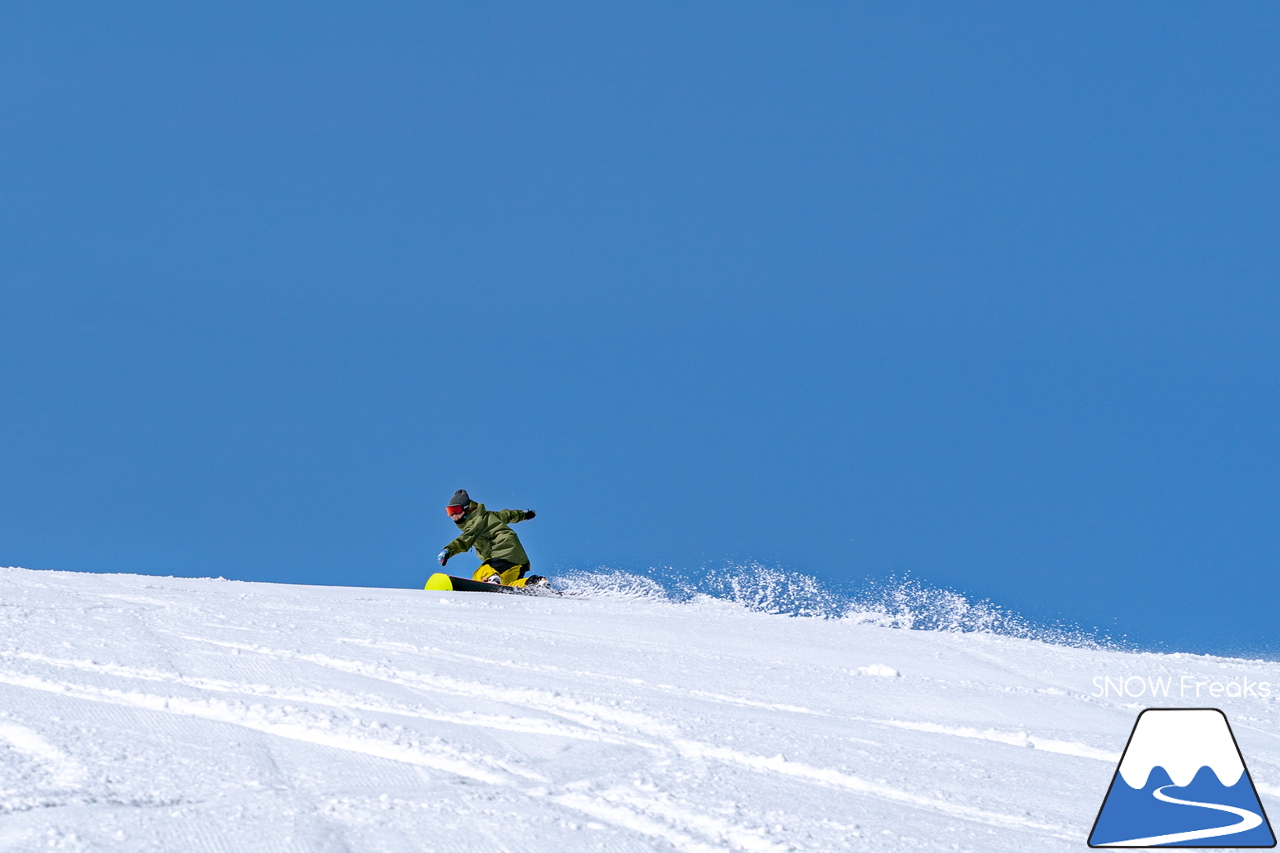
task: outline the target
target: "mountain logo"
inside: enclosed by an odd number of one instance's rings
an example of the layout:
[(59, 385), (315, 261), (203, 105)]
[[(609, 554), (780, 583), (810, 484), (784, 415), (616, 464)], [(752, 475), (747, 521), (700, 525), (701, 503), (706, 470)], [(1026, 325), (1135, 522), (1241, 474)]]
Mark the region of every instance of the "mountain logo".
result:
[(1277, 843), (1224, 713), (1217, 709), (1183, 709), (1145, 709), (1138, 717), (1087, 843), (1093, 848), (1190, 847), (1273, 848)]

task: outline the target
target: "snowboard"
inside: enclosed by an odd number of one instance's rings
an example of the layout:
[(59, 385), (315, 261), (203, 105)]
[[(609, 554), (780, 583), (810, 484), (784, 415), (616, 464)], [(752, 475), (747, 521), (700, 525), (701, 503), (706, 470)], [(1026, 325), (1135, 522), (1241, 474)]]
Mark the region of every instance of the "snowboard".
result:
[(547, 587), (517, 587), (487, 583), (440, 573), (434, 573), (427, 581), (423, 589), (431, 591), (459, 591), (537, 595), (560, 595), (560, 593)]

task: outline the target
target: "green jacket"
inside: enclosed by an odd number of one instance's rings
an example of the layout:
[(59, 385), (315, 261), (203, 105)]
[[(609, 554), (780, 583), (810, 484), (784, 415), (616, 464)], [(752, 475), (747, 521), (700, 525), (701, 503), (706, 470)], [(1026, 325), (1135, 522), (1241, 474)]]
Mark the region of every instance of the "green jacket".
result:
[(526, 511), (519, 510), (487, 511), (483, 504), (472, 501), (464, 520), (456, 523), (462, 533), (445, 547), (450, 557), (464, 553), (474, 547), (482, 562), (492, 559), (504, 559), (516, 564), (529, 565), (529, 559), (518, 538), (507, 525), (527, 519)]

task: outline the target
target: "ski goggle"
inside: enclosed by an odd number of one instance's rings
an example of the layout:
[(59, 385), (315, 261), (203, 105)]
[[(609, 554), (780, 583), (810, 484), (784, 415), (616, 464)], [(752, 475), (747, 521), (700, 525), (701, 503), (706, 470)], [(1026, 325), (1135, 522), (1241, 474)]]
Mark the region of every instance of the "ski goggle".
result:
[(446, 509), (448, 514), (451, 519), (458, 520), (465, 516), (467, 508), (462, 506), (448, 506)]

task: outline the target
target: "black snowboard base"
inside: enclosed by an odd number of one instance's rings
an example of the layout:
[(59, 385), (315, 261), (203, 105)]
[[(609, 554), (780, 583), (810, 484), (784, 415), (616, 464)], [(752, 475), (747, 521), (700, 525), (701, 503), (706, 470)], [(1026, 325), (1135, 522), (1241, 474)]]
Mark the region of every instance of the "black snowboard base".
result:
[(528, 587), (518, 587), (494, 584), (449, 575), (442, 573), (434, 573), (426, 583), (423, 589), (433, 591), (458, 591), (538, 595), (560, 595), (559, 591), (553, 590), (546, 586)]

